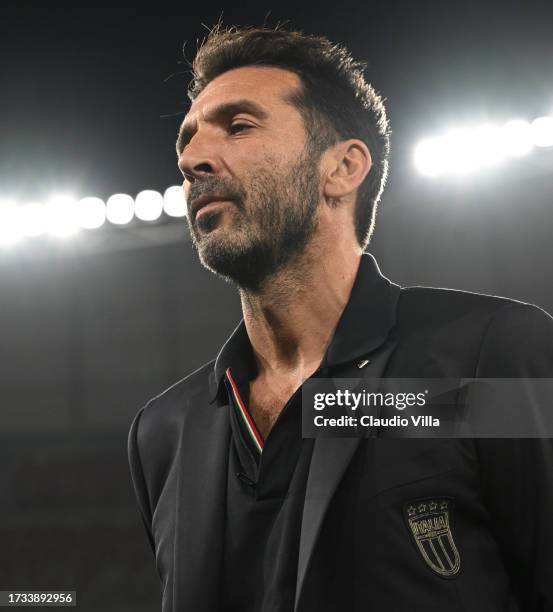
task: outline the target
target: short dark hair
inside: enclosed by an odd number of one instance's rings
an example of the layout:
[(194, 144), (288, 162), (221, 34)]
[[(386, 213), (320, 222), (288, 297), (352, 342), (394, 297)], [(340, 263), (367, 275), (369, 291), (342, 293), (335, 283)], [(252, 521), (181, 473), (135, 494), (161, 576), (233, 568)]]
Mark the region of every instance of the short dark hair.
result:
[(343, 139), (356, 138), (362, 140), (371, 152), (372, 168), (359, 188), (355, 212), (355, 232), (360, 245), (365, 249), (373, 232), (377, 207), (388, 173), (390, 141), (390, 131), (383, 100), (371, 85), (366, 82), (363, 72), (365, 64), (354, 59), (345, 47), (333, 43), (324, 37), (306, 35), (299, 31), (290, 31), (278, 26), (273, 29), (266, 27), (224, 27), (219, 23), (210, 32), (199, 48), (192, 65), (193, 77), (188, 89), (188, 97), (193, 101), (213, 79), (232, 69), (255, 65), (279, 67), (294, 72), (300, 78), (301, 87), (290, 99), (302, 115), (312, 150), (320, 156), (324, 150)]

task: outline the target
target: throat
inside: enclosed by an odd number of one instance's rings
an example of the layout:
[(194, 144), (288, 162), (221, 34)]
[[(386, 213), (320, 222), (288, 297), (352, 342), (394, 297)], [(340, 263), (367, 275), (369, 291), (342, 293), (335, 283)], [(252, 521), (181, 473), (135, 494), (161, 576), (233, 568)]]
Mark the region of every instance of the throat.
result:
[(275, 387), (265, 382), (255, 378), (250, 384), (249, 411), (258, 431), (265, 441), (282, 411), (301, 384), (301, 382), (287, 385), (286, 387)]

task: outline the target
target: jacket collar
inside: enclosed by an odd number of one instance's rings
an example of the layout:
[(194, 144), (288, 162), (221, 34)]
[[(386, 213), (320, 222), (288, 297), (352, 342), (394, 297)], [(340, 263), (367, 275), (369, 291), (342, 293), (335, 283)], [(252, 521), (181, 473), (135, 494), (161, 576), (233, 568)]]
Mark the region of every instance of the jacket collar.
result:
[(361, 259), (357, 275), (347, 304), (340, 319), (334, 336), (326, 352), (322, 366), (331, 368), (357, 359), (373, 351), (382, 344), (387, 337), (396, 320), (396, 303), (399, 295), (400, 287), (383, 276), (374, 257), (369, 254), (364, 254)]
[[(333, 338), (321, 362), (321, 368), (329, 368), (350, 362), (370, 353), (382, 344), (395, 324), (397, 299), (399, 295), (400, 287), (393, 283), (382, 274), (374, 257), (367, 253), (362, 256), (349, 300), (340, 318)], [(226, 369), (232, 365), (233, 371), (238, 369), (240, 378), (255, 369), (253, 353), (244, 322), (242, 319), (218, 354), (213, 371), (210, 376), (210, 399), (212, 403), (218, 396)]]

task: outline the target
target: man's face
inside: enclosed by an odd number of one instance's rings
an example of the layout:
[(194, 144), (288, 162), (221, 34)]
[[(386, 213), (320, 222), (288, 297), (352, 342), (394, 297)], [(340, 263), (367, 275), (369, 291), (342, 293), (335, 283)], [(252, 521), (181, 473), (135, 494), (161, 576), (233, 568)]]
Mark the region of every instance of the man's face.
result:
[(184, 185), (190, 231), (202, 263), (209, 269), (233, 281), (240, 287), (257, 291), (269, 276), (282, 269), (296, 256), (302, 253), (315, 232), (320, 178), (318, 158), (309, 151), (309, 144), (301, 114), (284, 98), (300, 86), (300, 79), (292, 72), (272, 67), (244, 67), (227, 72), (212, 81), (195, 100), (181, 127), (177, 148), (179, 156), (179, 166), (185, 177)]

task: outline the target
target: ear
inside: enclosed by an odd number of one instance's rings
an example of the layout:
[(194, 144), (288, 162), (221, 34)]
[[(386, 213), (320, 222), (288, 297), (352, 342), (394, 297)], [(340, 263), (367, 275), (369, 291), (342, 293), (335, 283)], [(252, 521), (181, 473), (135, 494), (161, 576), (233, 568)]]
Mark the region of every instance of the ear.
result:
[(341, 141), (327, 151), (327, 170), (326, 177), (323, 187), (323, 194), (326, 199), (336, 202), (342, 200), (355, 193), (369, 172), (372, 165), (371, 153), (365, 143), (358, 139), (350, 139), (345, 141)]

